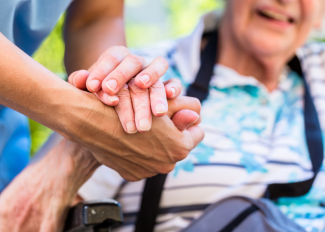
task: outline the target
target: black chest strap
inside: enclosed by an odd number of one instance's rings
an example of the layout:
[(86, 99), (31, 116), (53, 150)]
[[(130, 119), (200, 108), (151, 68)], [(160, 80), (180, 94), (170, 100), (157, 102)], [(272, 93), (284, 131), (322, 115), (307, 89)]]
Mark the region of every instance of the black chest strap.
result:
[[(305, 134), (310, 157), (312, 165), (313, 177), (307, 180), (299, 182), (291, 183), (272, 184), (268, 185), (265, 196), (270, 199), (276, 199), (280, 197), (292, 197), (305, 195), (311, 188), (318, 172), (320, 170), (323, 160), (323, 144), (321, 130), (316, 110), (308, 87), (301, 68), (299, 59), (295, 56), (288, 64), (292, 71), (295, 71), (303, 80), (305, 92), (304, 99), (304, 118)], [(135, 232), (152, 232), (156, 223), (156, 218), (159, 212), (159, 205), (161, 196), (166, 178), (167, 175), (163, 174), (159, 174), (147, 179), (144, 189), (139, 213), (138, 213)], [(187, 96), (197, 97), (201, 102), (208, 98), (210, 80), (213, 75), (213, 71), (216, 60), (217, 49), (218, 41), (217, 43), (218, 36), (217, 32), (212, 32), (207, 45), (201, 54), (201, 65), (195, 80), (193, 84), (190, 85), (187, 91)]]

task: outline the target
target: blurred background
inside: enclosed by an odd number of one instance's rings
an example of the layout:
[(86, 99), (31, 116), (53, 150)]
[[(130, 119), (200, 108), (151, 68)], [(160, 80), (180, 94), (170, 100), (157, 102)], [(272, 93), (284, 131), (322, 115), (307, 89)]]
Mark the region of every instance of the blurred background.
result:
[[(224, 0), (136, 0), (125, 0), (125, 22), (127, 43), (129, 47), (138, 47), (164, 40), (183, 36), (191, 32), (194, 28), (203, 14), (214, 9), (223, 7)], [(62, 28), (64, 21), (63, 15), (55, 28), (42, 45), (34, 55), (34, 59), (62, 78), (66, 78), (65, 68), (63, 63), (64, 49), (64, 44), (62, 38)], [(32, 141), (31, 154), (33, 155), (47, 139), (51, 132), (51, 130), (31, 120), (30, 121)], [(324, 36), (324, 29), (320, 29), (312, 34), (311, 37), (323, 40)]]

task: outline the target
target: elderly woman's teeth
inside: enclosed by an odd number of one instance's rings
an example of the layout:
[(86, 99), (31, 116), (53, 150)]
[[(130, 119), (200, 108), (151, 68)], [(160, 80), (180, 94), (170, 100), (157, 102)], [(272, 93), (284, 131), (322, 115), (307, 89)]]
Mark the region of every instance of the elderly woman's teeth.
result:
[(286, 16), (272, 11), (266, 10), (261, 10), (260, 12), (262, 15), (275, 20), (286, 22), (290, 22), (290, 19)]

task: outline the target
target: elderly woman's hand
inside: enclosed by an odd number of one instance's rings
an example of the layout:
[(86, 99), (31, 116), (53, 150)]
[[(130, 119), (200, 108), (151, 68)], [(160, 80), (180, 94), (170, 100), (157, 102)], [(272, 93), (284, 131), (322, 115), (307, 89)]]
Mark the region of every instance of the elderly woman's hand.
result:
[(99, 165), (99, 164), (90, 152), (76, 144), (67, 140), (64, 140), (39, 162), (31, 165), (24, 170), (14, 180), (0, 195), (0, 232), (61, 232), (66, 214), (79, 188), (92, 174)]
[[(89, 72), (84, 70), (78, 71), (71, 74), (68, 82), (80, 89), (87, 89), (92, 92), (104, 103), (110, 106), (116, 106), (115, 108), (125, 131), (132, 134), (138, 131), (143, 132), (150, 130), (152, 121), (152, 115), (159, 117), (163, 116), (167, 113), (168, 109), (167, 99), (174, 99), (180, 94), (182, 86), (179, 80), (173, 79), (163, 83), (158, 80), (166, 71), (168, 67), (167, 61), (159, 56), (147, 67), (143, 58), (132, 54), (124, 47), (112, 47), (105, 52), (100, 58), (97, 63), (90, 68)], [(114, 88), (108, 86), (114, 82)], [(149, 78), (148, 81), (144, 81), (144, 78)]]

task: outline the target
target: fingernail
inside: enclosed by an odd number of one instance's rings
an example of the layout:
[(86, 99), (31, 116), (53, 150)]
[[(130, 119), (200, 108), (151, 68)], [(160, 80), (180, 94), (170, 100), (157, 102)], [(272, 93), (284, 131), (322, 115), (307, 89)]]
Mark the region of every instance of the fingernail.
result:
[(126, 123), (127, 132), (130, 134), (133, 134), (137, 132), (136, 126), (134, 121), (130, 121)]
[(160, 103), (161, 104), (156, 105), (155, 108), (156, 113), (161, 114), (166, 112), (166, 108), (165, 105)]
[(75, 75), (73, 78), (73, 84), (76, 88), (75, 79)]
[(115, 91), (117, 87), (117, 81), (113, 79), (112, 79), (106, 82), (107, 89), (108, 87), (111, 91)]
[(112, 96), (108, 95), (107, 98), (107, 100), (111, 103), (113, 103), (117, 101), (118, 100), (120, 99), (116, 96)]
[(141, 131), (149, 131), (151, 127), (149, 120), (146, 118), (144, 118), (140, 120), (139, 123), (139, 127)]
[(200, 118), (199, 114), (197, 118), (197, 119), (189, 124), (188, 126), (190, 126), (196, 123)]
[(140, 77), (140, 81), (145, 85), (147, 85), (148, 84), (150, 80), (150, 76), (148, 75), (144, 75)]
[(101, 85), (100, 81), (96, 80), (92, 80), (91, 82), (90, 80), (90, 86), (91, 90), (95, 92), (96, 90), (97, 92), (100, 87), (100, 83)]
[(173, 96), (175, 96), (176, 90), (173, 86), (171, 89), (172, 95)]

